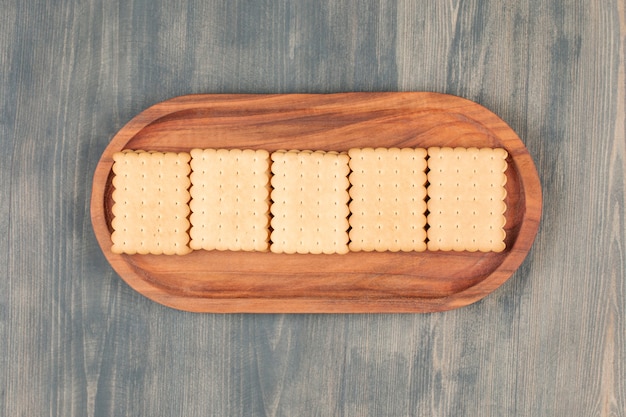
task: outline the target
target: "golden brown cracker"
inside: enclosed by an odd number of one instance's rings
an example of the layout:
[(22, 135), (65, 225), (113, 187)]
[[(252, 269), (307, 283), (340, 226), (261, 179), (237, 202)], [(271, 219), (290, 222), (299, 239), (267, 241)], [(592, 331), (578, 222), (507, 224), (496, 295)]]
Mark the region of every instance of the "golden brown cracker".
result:
[(504, 149), (492, 148), (446, 148), (433, 147), (428, 149), (428, 212), (428, 250), (478, 251), (487, 252), (492, 251), (499, 252), (505, 249), (505, 203), (506, 191), (504, 187), (506, 183), (507, 153)]
[(113, 193), (112, 252), (130, 254), (185, 254), (191, 251), (188, 246), (189, 238), (187, 232), (189, 226), (188, 215), (189, 187), (190, 155), (186, 153), (127, 151), (113, 154)]
[(350, 242), (349, 246), (351, 251), (424, 251), (426, 247), (425, 215), (426, 207), (426, 149), (400, 148), (364, 148), (349, 150), (351, 172), (349, 179), (351, 184), (350, 193)]
[(264, 251), (268, 249), (269, 231), (269, 154), (266, 150), (216, 149), (193, 149), (191, 153), (191, 214), (190, 245), (192, 249), (224, 250)]
[(272, 174), (271, 210), (272, 216), (271, 251), (279, 253), (348, 253), (348, 205), (349, 195), (347, 189), (349, 185), (347, 176), (349, 172), (348, 155), (344, 153), (315, 151), (279, 151), (272, 153)]

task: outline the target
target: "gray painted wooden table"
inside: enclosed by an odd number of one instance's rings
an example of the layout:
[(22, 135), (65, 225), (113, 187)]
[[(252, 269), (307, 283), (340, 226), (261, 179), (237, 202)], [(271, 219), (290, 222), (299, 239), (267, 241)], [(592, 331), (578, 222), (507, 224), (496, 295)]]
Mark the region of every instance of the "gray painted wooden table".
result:
[[(626, 19), (623, 0), (598, 2), (571, 0), (413, 2), (408, 0), (185, 1), (3, 1), (0, 16), (0, 276), (0, 416), (214, 416), (239, 415), (262, 416), (626, 416), (626, 394), (625, 77)], [(134, 292), (110, 268), (96, 243), (89, 218), (91, 179), (97, 160), (114, 133), (141, 110), (164, 99), (188, 93), (337, 92), (342, 91), (437, 91), (473, 99), (501, 116), (518, 133), (533, 156), (543, 184), (545, 214), (535, 245), (520, 269), (506, 284), (482, 301), (461, 309), (438, 314), (358, 315), (231, 315), (186, 313), (163, 307)]]

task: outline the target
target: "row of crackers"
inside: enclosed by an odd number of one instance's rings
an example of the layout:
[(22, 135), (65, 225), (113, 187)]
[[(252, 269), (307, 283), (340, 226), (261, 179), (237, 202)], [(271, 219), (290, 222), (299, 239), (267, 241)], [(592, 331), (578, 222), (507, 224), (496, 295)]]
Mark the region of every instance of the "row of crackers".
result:
[(126, 150), (113, 155), (112, 252), (131, 254), (186, 254), (194, 250), (272, 251), (278, 253), (342, 254), (351, 251), (502, 251), (505, 247), (506, 150), (496, 148), (433, 148), (374, 148), (351, 149), (346, 153), (315, 151), (278, 151), (227, 149), (194, 149), (190, 153), (154, 152)]

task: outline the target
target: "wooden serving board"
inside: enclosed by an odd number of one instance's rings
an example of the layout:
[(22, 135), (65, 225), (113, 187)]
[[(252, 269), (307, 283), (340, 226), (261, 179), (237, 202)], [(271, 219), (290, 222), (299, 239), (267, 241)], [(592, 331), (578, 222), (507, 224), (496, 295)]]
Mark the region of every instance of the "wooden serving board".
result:
[[(540, 182), (533, 161), (520, 139), (505, 122), (480, 105), (458, 97), (434, 93), (341, 93), (321, 95), (188, 95), (168, 100), (149, 108), (137, 116), (115, 135), (97, 165), (93, 182), (91, 214), (96, 237), (107, 259), (118, 274), (133, 288), (150, 299), (177, 309), (198, 312), (435, 312), (466, 306), (486, 296), (508, 279), (524, 260), (534, 240), (540, 222), (542, 201)], [(300, 149), (345, 151), (355, 147), (427, 147), (431, 146), (470, 147), (501, 147), (508, 150), (506, 232), (506, 250), (500, 253), (462, 252), (420, 252), (398, 253), (356, 252), (343, 255), (310, 255), (215, 251), (198, 251), (182, 256), (152, 255), (119, 255), (111, 252), (112, 154), (123, 149), (171, 151), (188, 151), (194, 148), (244, 148), (273, 150)]]

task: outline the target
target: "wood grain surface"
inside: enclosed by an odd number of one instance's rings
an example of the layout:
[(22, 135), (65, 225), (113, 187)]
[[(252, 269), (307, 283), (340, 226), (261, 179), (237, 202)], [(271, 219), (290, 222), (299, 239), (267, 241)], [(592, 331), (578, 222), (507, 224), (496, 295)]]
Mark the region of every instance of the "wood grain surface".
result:
[[(105, 256), (113, 268), (131, 287), (152, 300), (183, 311), (205, 312), (306, 313), (433, 312), (462, 307), (485, 297), (505, 282), (524, 260), (536, 236), (541, 214), (541, 185), (531, 157), (520, 139), (510, 127), (486, 108), (468, 100), (447, 94), (416, 92), (359, 93), (325, 94), (196, 94), (177, 97), (159, 103), (138, 114), (114, 136), (95, 168), (91, 201), (91, 217), (96, 237)], [(508, 153), (506, 176), (505, 249), (501, 252), (438, 251), (383, 253), (352, 252), (340, 255), (312, 255), (211, 251), (196, 251), (185, 256), (156, 256), (115, 254), (111, 249), (113, 210), (113, 155), (126, 149), (168, 152), (189, 152), (193, 149), (228, 148), (277, 150), (284, 149), (308, 149), (345, 152), (352, 148), (379, 147), (428, 148), (433, 146), (505, 148)]]
[[(1, 2), (0, 29), (0, 276), (0, 416), (142, 416), (146, 415), (227, 416), (626, 416), (626, 149), (625, 12), (623, 0), (599, 1), (565, 0), (416, 2), (408, 0), (201, 0), (113, 0), (7, 1)], [(194, 93), (329, 93), (346, 91), (429, 91), (453, 94), (473, 100), (502, 117), (520, 136), (535, 161), (544, 192), (543, 218), (537, 239), (524, 263), (506, 283), (480, 302), (452, 311), (428, 314), (364, 314), (342, 315), (276, 314), (193, 314), (166, 308), (137, 294), (114, 273), (99, 249), (90, 223), (89, 208), (92, 175), (100, 156), (115, 133), (140, 111), (167, 98)]]

